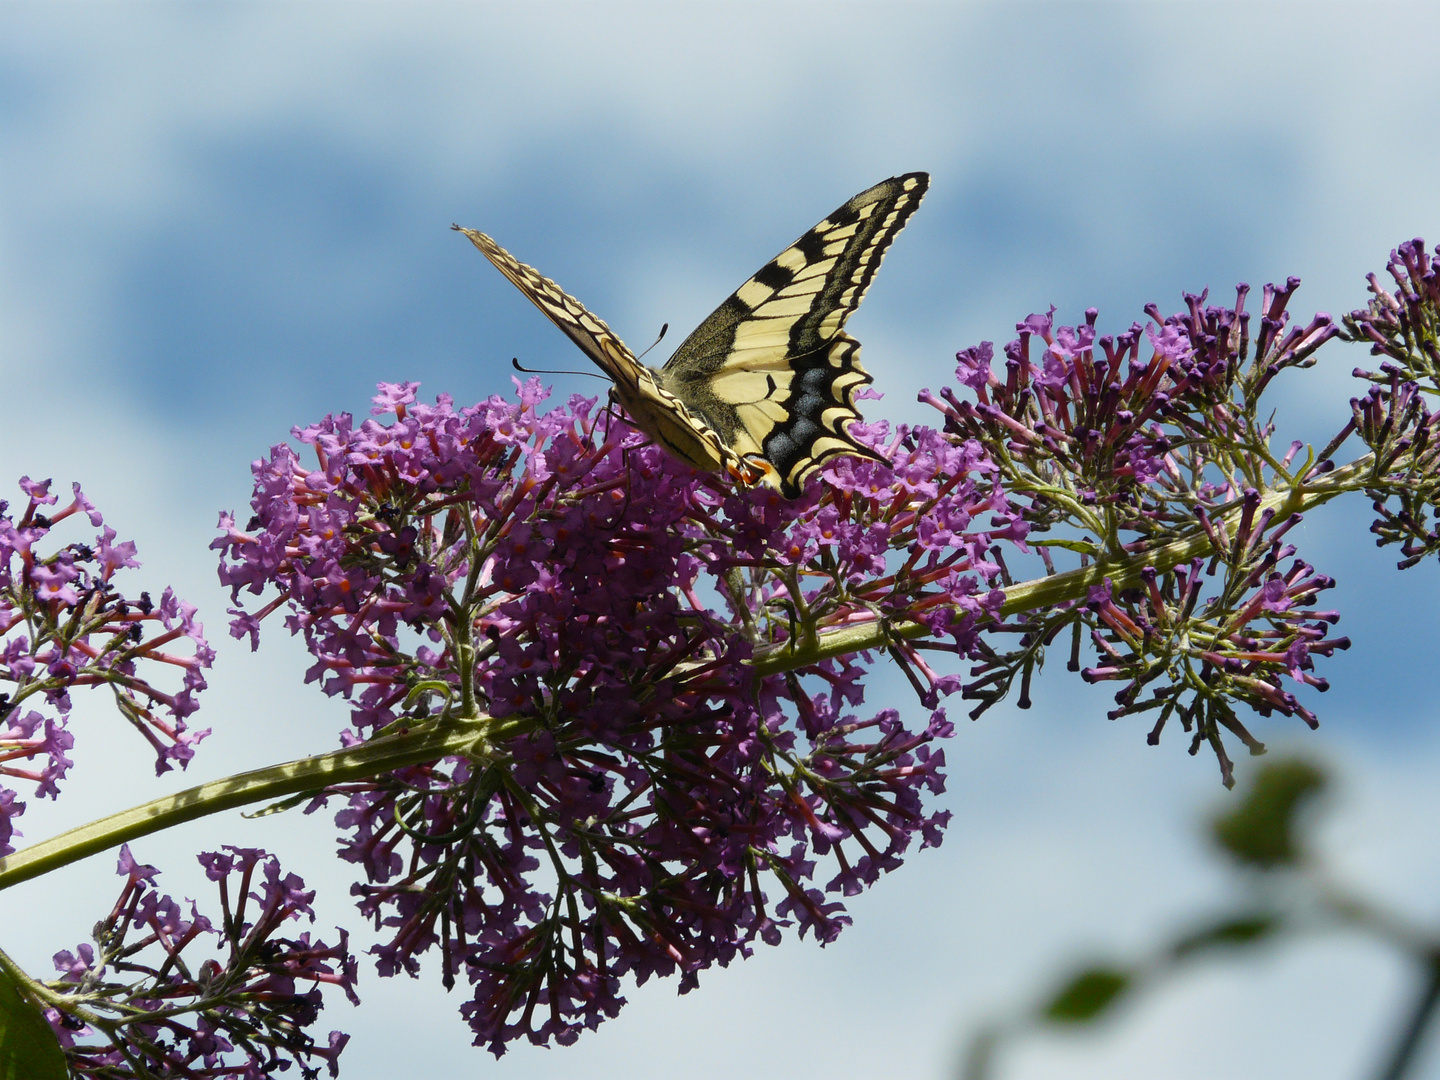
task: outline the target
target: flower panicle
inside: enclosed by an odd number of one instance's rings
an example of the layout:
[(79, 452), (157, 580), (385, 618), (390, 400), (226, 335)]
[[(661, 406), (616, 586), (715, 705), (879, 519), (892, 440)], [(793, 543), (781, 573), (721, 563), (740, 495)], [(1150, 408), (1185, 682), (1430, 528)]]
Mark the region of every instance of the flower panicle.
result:
[[(1203, 537), (1214, 554), (1205, 573), (1183, 566), (1148, 567), (1119, 590), (1102, 578), (1087, 598), (995, 621), (989, 639), (1013, 634), (1014, 646), (983, 645), (962, 694), (977, 703), (973, 718), (1007, 696), (1018, 682), (1020, 707), (1029, 706), (1031, 680), (1048, 647), (1068, 629), (1071, 668), (1089, 681), (1123, 681), (1112, 717), (1159, 710), (1152, 743), (1172, 713), (1216, 754), (1227, 786), (1234, 772), (1219, 735), (1223, 727), (1256, 753), (1263, 749), (1234, 713), (1233, 704), (1316, 720), (1282, 684), (1286, 680), (1322, 689), (1309, 660), (1348, 643), (1324, 637), (1330, 621), (1305, 607), (1330, 582), (1298, 559), (1282, 538), (1300, 518), (1279, 513), (1280, 496), (1330, 468), (1295, 442), (1282, 454), (1271, 450), (1274, 421), (1260, 409), (1260, 396), (1280, 371), (1312, 366), (1317, 349), (1341, 332), (1327, 314), (1293, 327), (1287, 309), (1300, 282), (1294, 278), (1265, 287), (1256, 318), (1245, 309), (1250, 287), (1240, 284), (1231, 307), (1210, 305), (1206, 293), (1186, 294), (1184, 310), (1166, 317), (1154, 303), (1144, 309), (1152, 322), (1100, 337), (1094, 308), (1078, 326), (1056, 326), (1053, 309), (1017, 324), (1018, 337), (1004, 348), (1005, 375), (993, 371), (994, 348), (988, 342), (957, 355), (957, 374), (971, 401), (948, 389), (921, 397), (943, 414), (947, 436), (985, 448), (1046, 574), (1055, 574), (1055, 553), (1078, 555), (1079, 566), (1144, 559), (1144, 552), (1189, 537)], [(1087, 640), (1098, 660), (1085, 668), (1079, 656)]]
[[(121, 848), (118, 872), (126, 881), (108, 916), (95, 926), (94, 941), (56, 954), (54, 961), (61, 978), (43, 987), (46, 1016), (59, 1039), (73, 1076), (115, 1078), (169, 1075), (193, 1077), (268, 1076), (297, 1064), (304, 1075), (315, 1076), (322, 1062), (334, 1077), (348, 1036), (333, 1030), (322, 1044), (308, 1033), (323, 1007), (321, 985), (337, 986), (354, 1005), (357, 968), (342, 930), (339, 945), (329, 946), (305, 932), (291, 939), (280, 933), (286, 924), (312, 915), (313, 894), (296, 874), (283, 874), (275, 857), (259, 849), (229, 847), (199, 856), (208, 878), (217, 884), (221, 910), (218, 921), (201, 914), (192, 901), (189, 914), (156, 887), (157, 868), (136, 862), (127, 846)], [(196, 956), (209, 940), (215, 944), (207, 956)]]
[(1197, 500), (1213, 505), (1240, 497), (1239, 487), (1216, 476), (1276, 474), (1278, 464), (1267, 456), (1273, 425), (1256, 417), (1259, 395), (1279, 371), (1313, 364), (1315, 351), (1339, 332), (1328, 315), (1317, 315), (1306, 327), (1289, 329), (1286, 307), (1299, 282), (1291, 278), (1284, 287), (1266, 286), (1259, 334), (1251, 341), (1246, 284), (1238, 286), (1233, 308), (1205, 304), (1207, 294), (1186, 294), (1186, 310), (1168, 317), (1149, 304), (1150, 325), (1135, 324), (1119, 335), (1096, 336), (1096, 309), (1087, 310), (1082, 326), (1055, 326), (1054, 309), (1016, 324), (1020, 335), (1005, 347), (1005, 378), (993, 373), (994, 349), (989, 342), (957, 354), (958, 380), (976, 396), (971, 402), (948, 388), (921, 397), (944, 415), (945, 430), (955, 439), (973, 440), (989, 452), (1012, 499), (1024, 496), (1022, 519), (1040, 532), (1068, 521), (1110, 543), (1123, 530), (1148, 538), (1171, 534), (1194, 522), (1193, 505)]
[[(1144, 713), (1158, 714), (1147, 741), (1155, 745), (1172, 714), (1192, 736), (1191, 754), (1207, 743), (1216, 755), (1226, 787), (1234, 786), (1233, 766), (1221, 740), (1221, 728), (1233, 734), (1254, 755), (1265, 750), (1236, 715), (1234, 703), (1243, 703), (1260, 715), (1298, 716), (1313, 728), (1319, 721), (1284, 684), (1288, 681), (1324, 692), (1329, 683), (1313, 673), (1313, 659), (1350, 647), (1348, 639), (1326, 637), (1338, 614), (1313, 608), (1317, 596), (1335, 583), (1296, 557), (1294, 548), (1271, 536), (1243, 573), (1227, 573), (1206, 597), (1202, 591), (1206, 563), (1199, 559), (1161, 574), (1147, 566), (1139, 588), (1116, 591), (1109, 579), (1092, 591), (1076, 624), (1086, 626), (1100, 660), (1080, 673), (1087, 682), (1122, 681), (1110, 719)], [(1283, 528), (1299, 522), (1296, 514)]]
[(1371, 527), (1378, 546), (1400, 545), (1399, 569), (1409, 568), (1440, 551), (1440, 460), (1435, 417), (1425, 398), (1440, 392), (1440, 285), (1435, 256), (1426, 251), (1424, 240), (1416, 237), (1392, 251), (1387, 268), (1396, 290), (1390, 293), (1374, 273), (1368, 276), (1372, 298), (1368, 306), (1343, 317), (1348, 339), (1369, 344), (1372, 355), (1384, 358), (1376, 372), (1357, 368), (1354, 374), (1373, 383), (1365, 397), (1351, 399), (1352, 419), (1350, 427), (1373, 453), (1373, 465), (1365, 487), (1376, 515)]
[[(566, 1043), (619, 1010), (623, 980), (675, 974), (687, 990), (701, 971), (778, 940), (786, 925), (828, 943), (848, 922), (842, 901), (899, 864), (910, 844), (938, 845), (948, 816), (925, 805), (941, 788), (944, 756), (930, 744), (952, 733), (938, 700), (957, 686), (934, 655), (967, 656), (1000, 600), (990, 548), (1019, 527), (983, 451), (930, 430), (856, 424), (851, 431), (886, 460), (835, 459), (805, 497), (789, 503), (767, 489), (740, 492), (684, 466), (616, 418), (599, 425), (591, 399), (544, 411), (545, 390), (532, 378), (511, 402), (497, 397), (465, 410), (383, 384), (375, 402), (394, 422), (331, 417), (296, 434), (316, 454), (313, 468), (286, 446), (257, 465), (254, 516), (244, 529), (222, 518), (222, 575), (237, 602), (235, 636), (256, 638), (262, 618), (281, 608), (316, 660), (310, 678), (353, 702), (351, 741), (385, 729), (476, 718), (481, 734), (473, 757), (440, 761), (341, 791), (342, 854), (364, 870), (360, 909), (390, 936), (375, 952), (381, 973), (417, 972), (426, 952), (437, 950), (444, 982), (469, 981), (473, 995), (462, 1011), (480, 1042), (499, 1054), (515, 1038)], [(930, 710), (929, 724), (912, 731), (893, 709), (865, 712), (863, 677), (883, 650), (899, 658)], [(932, 635), (925, 655), (901, 635), (873, 655), (805, 658), (827, 632), (920, 624)], [(804, 655), (765, 675), (751, 661), (789, 650)], [(238, 604), (272, 586), (277, 597)]]
[[(17, 513), (0, 499), (0, 713), (0, 778), (34, 784), (37, 795), (58, 798), (59, 785), (72, 763), (68, 755), (74, 739), (66, 727), (74, 687), (109, 686), (119, 711), (155, 749), (157, 774), (188, 762), (207, 731), (192, 731), (187, 724), (214, 657), (193, 608), (167, 588), (157, 604), (147, 591), (128, 599), (114, 584), (120, 571), (139, 566), (133, 542), (120, 542), (76, 483), (71, 501), (60, 510), (50, 482), (22, 478), (19, 483), (27, 501)], [(82, 513), (99, 532), (92, 544), (76, 542), (47, 551), (52, 531), (68, 518)], [(14, 820), (25, 808), (14, 789), (0, 787), (0, 855), (13, 851)], [(179, 689), (165, 690), (145, 672), (179, 672)], [(188, 653), (172, 651), (179, 642), (188, 642)]]
[(1376, 273), (1367, 274), (1371, 299), (1367, 306), (1342, 317), (1347, 338), (1370, 345), (1371, 355), (1384, 358), (1378, 371), (1356, 369), (1355, 376), (1386, 386), (1396, 373), (1401, 380), (1422, 383), (1433, 389), (1440, 389), (1440, 280), (1437, 276), (1436, 256), (1427, 251), (1423, 238), (1414, 238), (1393, 249), (1386, 267), (1396, 291), (1387, 290)]

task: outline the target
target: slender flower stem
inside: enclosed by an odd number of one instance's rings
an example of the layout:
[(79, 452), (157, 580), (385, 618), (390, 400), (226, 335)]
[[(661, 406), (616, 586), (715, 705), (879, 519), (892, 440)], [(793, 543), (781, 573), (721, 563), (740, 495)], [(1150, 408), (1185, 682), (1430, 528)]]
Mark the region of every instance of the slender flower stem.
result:
[[(226, 810), (371, 777), (409, 765), (473, 751), (480, 739), (495, 744), (534, 725), (528, 721), (499, 722), (479, 716), (473, 719), (377, 738), (357, 747), (289, 762), (213, 781), (80, 826), (0, 860), (0, 889), (170, 826)], [(1117, 590), (1139, 586), (1145, 567), (1163, 571), (1214, 551), (1210, 537), (1205, 532), (1130, 556), (1013, 585), (1005, 590), (1004, 614), (1041, 609), (1085, 596), (1089, 589), (1109, 578)], [(758, 650), (752, 664), (761, 676), (796, 669), (830, 658), (883, 647), (890, 641), (926, 636), (928, 627), (909, 620), (884, 624), (878, 621), (840, 627)], [(1273, 492), (1261, 500), (1259, 509), (1273, 508), (1284, 514), (1300, 512), (1328, 501), (1361, 483), (1371, 468), (1373, 455), (1367, 455), (1297, 490)], [(1224, 516), (1238, 516), (1243, 508), (1238, 501)]]
[[(4, 951), (0, 949), (0, 972), (10, 979), (21, 992), (43, 1005), (50, 1005), (60, 996), (51, 991), (41, 982), (33, 978)], [(87, 1010), (78, 1007), (73, 1014), (88, 1022), (92, 1022), (101, 1018)]]
[[(1211, 537), (1201, 531), (1192, 536), (1120, 559), (1099, 561), (1092, 565), (1006, 587), (1002, 615), (1044, 609), (1085, 596), (1090, 588), (1110, 579), (1116, 591), (1140, 586), (1141, 572), (1150, 566), (1160, 573), (1193, 559), (1215, 553)], [(875, 621), (824, 631), (812, 640), (800, 637), (757, 651), (752, 664), (764, 676), (864, 650), (882, 648), (890, 641), (925, 636), (929, 628), (913, 621), (883, 623)], [(1273, 508), (1279, 517), (1302, 512), (1359, 487), (1373, 466), (1373, 455), (1366, 455), (1296, 490), (1271, 492), (1260, 501), (1256, 513)], [(1224, 513), (1214, 517), (1238, 518), (1244, 508), (1238, 500)]]
[(1424, 986), (1413, 1006), (1390, 1057), (1378, 1074), (1379, 1080), (1401, 1080), (1409, 1074), (1422, 1040), (1433, 1020), (1440, 1001), (1440, 956), (1431, 955), (1428, 959), (1428, 969)]
[(477, 717), (395, 735), (382, 736), (355, 747), (246, 772), (203, 784), (94, 821), (33, 845), (0, 860), (0, 890), (129, 841), (221, 811), (321, 789), (331, 785), (372, 777), (389, 771), (451, 755), (471, 753), (481, 739), (507, 739), (533, 726), (531, 721), (496, 721), (487, 717)]

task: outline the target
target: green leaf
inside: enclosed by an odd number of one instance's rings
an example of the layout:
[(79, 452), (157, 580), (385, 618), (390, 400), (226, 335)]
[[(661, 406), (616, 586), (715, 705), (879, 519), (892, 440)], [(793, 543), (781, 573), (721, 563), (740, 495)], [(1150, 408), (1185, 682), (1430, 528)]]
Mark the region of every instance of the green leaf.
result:
[(1326, 777), (1318, 767), (1299, 759), (1284, 759), (1264, 766), (1257, 772), (1253, 785), (1238, 807), (1214, 820), (1212, 832), (1217, 842), (1238, 861), (1266, 869), (1299, 863), (1304, 854), (1304, 837), (1297, 832), (1298, 809), (1326, 786)]
[(1172, 946), (1171, 953), (1175, 959), (1183, 959), (1195, 952), (1210, 948), (1223, 947), (1246, 947), (1267, 939), (1281, 927), (1282, 920), (1279, 915), (1265, 913), (1231, 918), (1203, 928), (1180, 939)]
[(67, 1080), (68, 1070), (63, 1052), (56, 1037), (39, 1009), (21, 994), (17, 986), (4, 971), (0, 969), (0, 1080)]
[(1032, 546), (1057, 547), (1098, 558), (1100, 551), (1099, 546), (1092, 541), (1084, 540), (1051, 539), (1041, 540), (1034, 540), (1027, 538), (1026, 542)]
[(1054, 1023), (1086, 1023), (1096, 1018), (1114, 1003), (1131, 984), (1132, 978), (1129, 973), (1118, 969), (1097, 967), (1084, 971), (1071, 980), (1042, 1011), (1044, 1018)]
[(280, 813), (304, 804), (323, 794), (325, 789), (321, 786), (311, 790), (297, 793), (288, 797), (269, 804), (255, 811), (242, 813), (242, 817), (249, 819), (256, 819)]

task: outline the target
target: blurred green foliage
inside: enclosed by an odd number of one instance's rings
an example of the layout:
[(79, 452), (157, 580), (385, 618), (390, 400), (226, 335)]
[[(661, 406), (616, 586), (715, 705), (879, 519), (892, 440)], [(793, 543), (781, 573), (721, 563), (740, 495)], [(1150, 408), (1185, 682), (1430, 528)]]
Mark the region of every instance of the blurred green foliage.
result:
[(1212, 826), (1212, 836), (1223, 849), (1238, 861), (1264, 869), (1297, 864), (1306, 856), (1304, 840), (1296, 828), (1301, 808), (1326, 786), (1326, 777), (1314, 764), (1298, 759), (1287, 759), (1268, 764), (1258, 771), (1252, 785), (1238, 806), (1216, 818)]
[(1278, 931), (1283, 925), (1283, 917), (1274, 913), (1264, 913), (1223, 919), (1213, 925), (1204, 927), (1176, 940), (1170, 947), (1170, 955), (1173, 960), (1182, 960), (1197, 952), (1217, 947), (1250, 945), (1256, 943)]
[(1103, 1012), (1122, 995), (1132, 982), (1131, 973), (1117, 969), (1097, 967), (1080, 973), (1067, 984), (1042, 1011), (1046, 1019), (1055, 1023), (1083, 1023), (1092, 1020)]
[[(1218, 950), (1245, 951), (1290, 934), (1347, 928), (1358, 929), (1414, 958), (1425, 973), (1420, 991), (1376, 1075), (1383, 1080), (1400, 1080), (1411, 1071), (1424, 1035), (1440, 1005), (1440, 931), (1414, 927), (1368, 898), (1340, 886), (1327, 872), (1309, 844), (1315, 816), (1308, 812), (1329, 782), (1323, 769), (1308, 761), (1290, 757), (1265, 764), (1256, 773), (1237, 804), (1215, 817), (1209, 827), (1210, 837), (1235, 866), (1253, 871), (1241, 881), (1248, 894), (1232, 909), (1184, 928), (1133, 963), (1097, 962), (1071, 976), (1039, 1006), (979, 1029), (972, 1038), (960, 1074), (967, 1080), (991, 1078), (997, 1051), (1008, 1041), (1038, 1027), (1080, 1027), (1113, 1013), (1120, 1002), (1131, 1000), (1183, 970), (1191, 960)], [(1282, 878), (1286, 888), (1272, 888)]]

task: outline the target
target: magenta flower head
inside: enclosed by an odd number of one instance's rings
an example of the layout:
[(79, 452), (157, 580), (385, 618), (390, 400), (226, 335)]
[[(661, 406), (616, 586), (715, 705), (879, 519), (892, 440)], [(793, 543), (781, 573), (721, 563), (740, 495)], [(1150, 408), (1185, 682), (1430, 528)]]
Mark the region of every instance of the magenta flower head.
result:
[[(114, 583), (121, 570), (139, 566), (134, 543), (120, 541), (75, 484), (71, 503), (58, 511), (44, 512), (59, 502), (48, 482), (23, 478), (19, 484), (28, 501), (17, 518), (0, 499), (0, 779), (34, 784), (37, 795), (58, 798), (59, 783), (72, 763), (67, 754), (74, 742), (66, 727), (72, 688), (108, 686), (122, 715), (149, 741), (156, 753), (156, 773), (187, 763), (208, 731), (189, 731), (185, 719), (198, 708), (195, 697), (206, 685), (203, 672), (214, 659), (192, 606), (180, 600), (167, 588), (157, 604), (147, 592), (128, 600)], [(86, 514), (92, 527), (102, 529), (91, 544), (74, 542), (55, 549), (50, 533), (75, 514)], [(0, 786), (0, 855), (12, 853), (13, 819), (25, 809), (16, 792)], [(146, 672), (169, 672), (179, 688), (166, 690)], [(168, 648), (189, 640), (188, 654)]]
[(156, 888), (157, 868), (138, 863), (123, 845), (117, 871), (126, 882), (108, 916), (95, 926), (93, 942), (54, 955), (59, 980), (48, 985), (54, 1005), (44, 1011), (64, 1050), (72, 1076), (98, 1078), (187, 1077), (202, 1078), (274, 1076), (299, 1064), (299, 1076), (316, 1077), (322, 1061), (333, 1078), (348, 1036), (333, 1031), (323, 1046), (306, 1033), (323, 1007), (321, 985), (338, 986), (354, 1004), (356, 967), (342, 930), (339, 946), (329, 946), (305, 932), (291, 939), (281, 934), (287, 923), (314, 916), (309, 904), (314, 895), (295, 874), (283, 874), (275, 857), (259, 849), (229, 848), (199, 856), (219, 894), (221, 914), (215, 921), (201, 914), (193, 901), (188, 910)]
[[(343, 854), (364, 870), (359, 904), (389, 938), (376, 952), (382, 973), (415, 972), (433, 948), (446, 984), (466, 978), (474, 993), (462, 1010), (480, 1042), (499, 1054), (513, 1037), (567, 1043), (620, 1008), (622, 979), (679, 974), (687, 991), (701, 970), (779, 940), (784, 925), (828, 943), (847, 922), (842, 900), (896, 866), (913, 842), (938, 844), (947, 816), (925, 807), (942, 786), (943, 753), (931, 744), (952, 730), (937, 699), (957, 687), (915, 644), (968, 656), (980, 623), (998, 610), (989, 530), (1015, 527), (982, 448), (930, 431), (856, 425), (850, 430), (891, 463), (838, 458), (803, 498), (790, 503), (767, 489), (739, 492), (674, 460), (589, 399), (545, 411), (546, 391), (534, 380), (517, 384), (518, 402), (495, 398), (470, 408), (416, 404), (413, 384), (382, 385), (374, 413), (394, 415), (391, 423), (334, 416), (294, 434), (315, 456), (313, 467), (284, 445), (256, 465), (255, 515), (243, 529), (222, 517), (222, 578), (237, 596), (276, 593), (253, 610), (236, 610), (232, 633), (256, 641), (260, 620), (280, 607), (315, 659), (308, 678), (354, 702), (349, 743), (425, 725), (470, 725), (472, 752), (345, 787)], [(844, 643), (858, 632), (898, 662), (932, 712), (917, 731), (891, 709), (864, 713), (862, 678), (873, 655)]]
[(1298, 558), (1283, 538), (1301, 518), (1282, 511), (1292, 486), (1311, 482), (1332, 467), (1312, 458), (1291, 466), (1302, 444), (1272, 453), (1273, 412), (1259, 397), (1279, 372), (1313, 365), (1314, 352), (1339, 331), (1323, 313), (1302, 328), (1289, 328), (1288, 304), (1299, 282), (1264, 289), (1257, 334), (1252, 337), (1246, 285), (1239, 286), (1234, 307), (1207, 306), (1205, 294), (1186, 296), (1186, 310), (1167, 318), (1150, 304), (1151, 323), (1115, 336), (1097, 336), (1094, 308), (1079, 327), (1056, 326), (1053, 309), (1017, 324), (1018, 338), (1005, 347), (1005, 376), (991, 373), (989, 345), (959, 353), (959, 380), (974, 393), (970, 401), (948, 389), (921, 397), (942, 412), (950, 439), (984, 448), (1014, 506), (1009, 536), (1038, 552), (1047, 573), (1054, 574), (1053, 553), (1078, 555), (1080, 575), (1093, 561), (1114, 564), (1113, 576), (1091, 571), (1085, 597), (1031, 606), (1005, 628), (1018, 636), (1019, 647), (986, 655), (964, 693), (980, 702), (974, 716), (1003, 697), (1019, 677), (1021, 706), (1028, 704), (1030, 679), (1048, 644), (1068, 628), (1071, 635), (1071, 670), (1080, 670), (1080, 642), (1088, 636), (1098, 661), (1081, 672), (1087, 682), (1119, 681), (1113, 718), (1148, 712), (1155, 716), (1152, 744), (1172, 716), (1192, 735), (1191, 752), (1209, 744), (1228, 787), (1234, 775), (1221, 735), (1228, 731), (1256, 754), (1264, 749), (1238, 718), (1233, 703), (1317, 722), (1286, 684), (1327, 688), (1312, 672), (1313, 659), (1349, 645), (1325, 635), (1339, 615), (1312, 607), (1317, 595), (1335, 584)]

